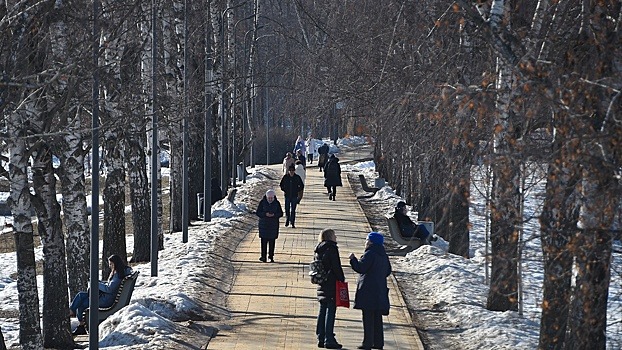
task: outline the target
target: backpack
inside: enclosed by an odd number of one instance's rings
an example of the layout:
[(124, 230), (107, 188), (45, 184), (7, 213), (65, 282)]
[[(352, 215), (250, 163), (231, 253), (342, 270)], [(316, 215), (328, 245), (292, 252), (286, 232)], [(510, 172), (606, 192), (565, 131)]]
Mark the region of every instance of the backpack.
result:
[(310, 263), (309, 267), (310, 271), (309, 274), (312, 284), (320, 284), (324, 283), (327, 279), (329, 270), (325, 269), (320, 257), (320, 260), (315, 260)]

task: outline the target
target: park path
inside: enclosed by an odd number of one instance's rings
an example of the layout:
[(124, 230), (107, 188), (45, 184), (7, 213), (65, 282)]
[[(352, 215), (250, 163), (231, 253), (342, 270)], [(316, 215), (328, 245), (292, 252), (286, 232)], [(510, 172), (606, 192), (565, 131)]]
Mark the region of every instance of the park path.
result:
[[(307, 167), (306, 185), (303, 199), (297, 210), (296, 228), (286, 227), (282, 218), (280, 233), (276, 242), (275, 263), (263, 263), (259, 261), (260, 241), (256, 228), (250, 231), (238, 247), (232, 259), (236, 277), (226, 305), (232, 316), (224, 330), (220, 329), (216, 337), (212, 338), (206, 349), (216, 350), (269, 349), (317, 349), (315, 327), (318, 304), (316, 297), (316, 285), (311, 284), (308, 275), (308, 265), (312, 259), (319, 232), (325, 228), (333, 228), (336, 232), (341, 259), (349, 286), (351, 300), (353, 300), (357, 274), (350, 268), (347, 257), (351, 251), (360, 256), (363, 252), (366, 235), (370, 230), (367, 220), (348, 182), (347, 176), (342, 173), (343, 187), (337, 187), (337, 201), (329, 201), (323, 183), (323, 176), (316, 166)], [(401, 349), (424, 350), (395, 280), (391, 275), (389, 282), (391, 309), (390, 315), (384, 318), (385, 349)], [(335, 331), (337, 340), (343, 345), (343, 349), (355, 349), (361, 344), (363, 333), (360, 310), (337, 308)], [(284, 204), (281, 191), (277, 189), (277, 198)]]

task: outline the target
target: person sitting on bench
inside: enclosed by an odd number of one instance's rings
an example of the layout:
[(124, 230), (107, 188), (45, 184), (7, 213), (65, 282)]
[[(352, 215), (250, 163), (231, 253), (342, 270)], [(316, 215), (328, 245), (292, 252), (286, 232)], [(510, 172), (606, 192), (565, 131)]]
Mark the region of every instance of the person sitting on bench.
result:
[[(132, 268), (126, 265), (120, 256), (116, 255), (112, 255), (107, 259), (111, 270), (108, 281), (99, 281), (99, 307), (110, 307), (114, 303), (116, 295), (124, 278), (132, 273)], [(86, 334), (85, 321), (83, 318), (83, 311), (89, 307), (89, 292), (83, 292), (85, 291), (77, 293), (70, 306), (70, 316), (76, 316), (80, 323), (78, 327), (71, 333), (75, 336)]]
[(412, 238), (413, 236), (419, 239), (422, 244), (426, 244), (430, 245), (432, 241), (436, 241), (437, 237), (430, 234), (424, 225), (418, 225), (413, 222), (407, 214), (408, 210), (404, 201), (399, 201), (396, 206), (394, 216), (401, 231), (402, 237), (407, 238)]

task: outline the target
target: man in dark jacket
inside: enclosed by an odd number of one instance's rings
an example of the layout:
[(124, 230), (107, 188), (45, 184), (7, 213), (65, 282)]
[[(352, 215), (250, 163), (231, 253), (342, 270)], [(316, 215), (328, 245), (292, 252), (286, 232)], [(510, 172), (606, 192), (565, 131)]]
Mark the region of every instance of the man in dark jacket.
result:
[(343, 347), (335, 340), (334, 327), (336, 308), (336, 281), (345, 281), (344, 273), (341, 264), (334, 230), (330, 229), (324, 229), (320, 234), (319, 240), (320, 240), (314, 251), (314, 260), (322, 261), (325, 270), (329, 271), (325, 282), (317, 286), (317, 295), (320, 306), (316, 328), (316, 334), (318, 338), (318, 348), (339, 349)]
[(319, 156), (318, 159), (318, 163), (319, 171), (322, 172), (323, 168), (325, 165), (328, 159), (329, 147), (327, 143), (324, 143), (323, 145), (318, 148), (318, 152)]
[(361, 309), (363, 318), (364, 336), (362, 344), (358, 349), (382, 349), (384, 345), (384, 339), (382, 315), (388, 315), (390, 305), (388, 295), (387, 278), (391, 273), (391, 267), (389, 259), (385, 251), (383, 244), (384, 239), (381, 233), (375, 232), (370, 232), (367, 237), (365, 251), (361, 258), (357, 259), (353, 252), (349, 256), (350, 264), (354, 271), (360, 274), (358, 279), (354, 305), (354, 309)]
[(419, 239), (422, 244), (426, 244), (430, 245), (432, 241), (436, 241), (437, 239), (434, 235), (432, 237), (424, 225), (418, 225), (413, 222), (407, 214), (408, 209), (405, 202), (401, 201), (397, 203), (395, 210), (394, 217), (400, 229), (401, 235), (405, 238), (412, 238), (413, 236)]
[(266, 258), (268, 247), (269, 246), (268, 258), (270, 259), (270, 262), (274, 262), (275, 241), (278, 237), (279, 231), (279, 218), (283, 216), (283, 212), (280, 204), (275, 195), (275, 191), (271, 189), (267, 191), (265, 195), (260, 202), (256, 211), (256, 214), (259, 218), (259, 236), (261, 240), (261, 255), (259, 260), (266, 263)]
[(336, 186), (342, 186), (341, 174), (341, 170), (339, 162), (339, 158), (332, 154), (329, 159), (324, 168), (324, 175), (325, 179), (324, 184), (328, 191), (329, 199), (335, 201), (336, 193)]
[(295, 173), (295, 165), (289, 166), (287, 174), (284, 175), (280, 183), (280, 187), (284, 194), (285, 200), (286, 228), (291, 222), (292, 228), (295, 228), (296, 208), (300, 198), (302, 197), (302, 192), (304, 188), (304, 184), (300, 176)]

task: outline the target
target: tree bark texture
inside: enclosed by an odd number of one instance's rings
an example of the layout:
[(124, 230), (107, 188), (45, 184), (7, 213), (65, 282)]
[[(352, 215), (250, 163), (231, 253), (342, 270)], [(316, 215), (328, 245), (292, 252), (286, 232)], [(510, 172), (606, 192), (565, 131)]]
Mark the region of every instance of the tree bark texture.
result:
[(566, 129), (558, 129), (555, 137), (553, 154), (558, 155), (549, 162), (546, 189), (546, 194), (540, 219), (542, 234), (541, 238), (544, 261), (544, 271), (542, 312), (540, 326), (539, 349), (553, 350), (562, 350), (564, 345), (567, 329), (571, 288), (573, 253), (577, 247), (573, 239), (577, 232), (578, 209), (577, 194), (580, 175), (577, 168), (578, 162), (573, 157), (576, 153), (577, 137), (571, 140)]
[(51, 348), (71, 348), (74, 344), (70, 331), (70, 324), (67, 309), (69, 303), (67, 291), (67, 274), (65, 256), (65, 242), (60, 213), (60, 206), (56, 198), (56, 180), (52, 164), (52, 154), (50, 148), (43, 143), (39, 143), (33, 155), (33, 185), (35, 192), (33, 203), (38, 219), (38, 229), (43, 249), (43, 279), (44, 283), (43, 304), (43, 346)]
[[(33, 228), (31, 221), (32, 206), (29, 189), (28, 176), (28, 166), (27, 147), (23, 138), (18, 137), (13, 139), (10, 150), (10, 162), (9, 171), (11, 180), (10, 193), (10, 202), (14, 220), (13, 227), (17, 260), (17, 285), (20, 317), (19, 322), (20, 327), (19, 336), (19, 341), (23, 349), (43, 350), (43, 340), (41, 334), (35, 262)], [(22, 125), (23, 120), (19, 118), (13, 118), (13, 125)]]

